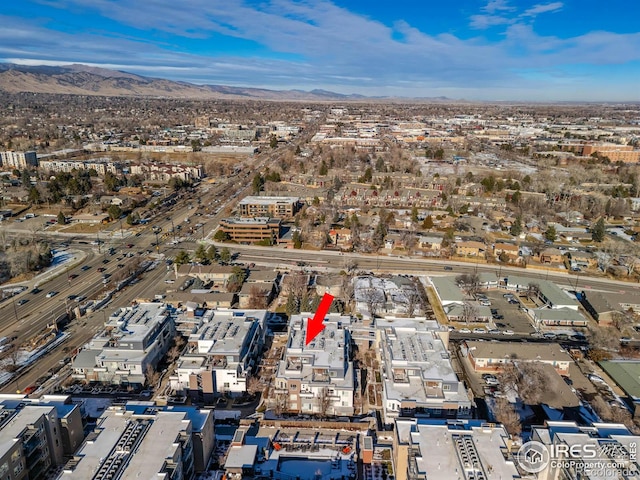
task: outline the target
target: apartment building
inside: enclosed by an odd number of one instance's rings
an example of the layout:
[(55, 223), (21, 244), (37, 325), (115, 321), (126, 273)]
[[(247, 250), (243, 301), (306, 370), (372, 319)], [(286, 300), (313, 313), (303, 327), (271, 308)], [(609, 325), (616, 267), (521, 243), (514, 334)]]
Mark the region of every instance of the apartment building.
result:
[(288, 339), (282, 359), (278, 364), (275, 383), (275, 396), (276, 410), (307, 414), (334, 415), (352, 415), (354, 411), (354, 399), (355, 377), (353, 363), (350, 359), (351, 341), (349, 329), (351, 322), (351, 317), (337, 314), (328, 314), (325, 319), (325, 328), (306, 346), (305, 341), (308, 319), (314, 315), (309, 313), (291, 316)]
[(20, 152), (12, 151), (4, 151), (0, 153), (0, 164), (5, 170), (16, 169), (24, 169), (30, 167), (37, 167), (38, 163), (37, 156), (35, 151)]
[(148, 163), (142, 163), (130, 166), (130, 173), (133, 175), (139, 175), (148, 180), (154, 180), (167, 182), (172, 178), (177, 178), (186, 182), (199, 180), (205, 176), (203, 167), (199, 166), (172, 164)]
[(73, 378), (88, 382), (95, 381), (112, 384), (121, 384), (137, 386), (145, 384), (147, 371), (156, 368), (159, 362), (166, 353), (175, 334), (175, 322), (168, 305), (157, 303), (142, 303), (132, 307), (121, 308), (111, 314), (105, 325), (104, 330), (97, 334), (84, 349), (79, 352), (72, 363)]
[(415, 480), (448, 479), (482, 480), (491, 479), (514, 480), (522, 478), (516, 466), (516, 460), (510, 452), (512, 441), (504, 427), (498, 424), (490, 424), (480, 420), (468, 420), (452, 423), (441, 420), (409, 419), (396, 419), (393, 449), (396, 480)]
[(231, 240), (241, 243), (253, 243), (263, 241), (268, 241), (272, 244), (278, 243), (281, 235), (280, 229), (281, 225), (281, 219), (266, 217), (254, 217), (252, 218), (228, 218), (220, 220), (220, 230), (228, 234)]
[(43, 479), (48, 469), (54, 465), (59, 465), (63, 463), (63, 443), (57, 411), (55, 406), (47, 405), (38, 406), (34, 405), (5, 405), (0, 410), (0, 472), (0, 479), (17, 480), (25, 479), (36, 480)]
[(459, 242), (455, 244), (455, 251), (456, 255), (461, 256), (466, 256), (477, 257), (484, 256), (486, 250), (486, 246), (484, 243), (475, 241), (465, 241), (463, 242)]
[(204, 314), (201, 322), (196, 331), (189, 336), (189, 351), (180, 357), (174, 375), (169, 378), (173, 389), (184, 391), (193, 398), (200, 398), (207, 403), (222, 394), (239, 395), (247, 392), (247, 382), (257, 366), (265, 342), (267, 310), (207, 310)]
[[(81, 448), (66, 464), (57, 478), (61, 480), (82, 479), (106, 480), (118, 478), (140, 478), (141, 473), (147, 478), (182, 479), (191, 480), (198, 469), (197, 456), (201, 468), (208, 463), (214, 441), (212, 416), (210, 412), (202, 411), (187, 412), (186, 409), (166, 410), (153, 406), (152, 401), (132, 407), (109, 407), (97, 421), (96, 427), (87, 437)], [(194, 435), (206, 441), (205, 445), (194, 440)], [(194, 428), (194, 416), (199, 417)]]
[(39, 166), (42, 171), (49, 172), (65, 172), (69, 173), (75, 170), (95, 170), (99, 176), (103, 176), (108, 172), (116, 175), (122, 171), (122, 164), (115, 162), (108, 158), (85, 161), (55, 160), (44, 160), (39, 162)]
[(388, 318), (377, 321), (379, 348), (381, 352), (381, 361), (383, 392), (383, 416), (386, 424), (391, 424), (396, 417), (466, 418), (471, 415), (471, 401), (463, 383), (458, 378), (451, 363), (445, 342), (446, 334), (437, 322), (407, 318)]
[(272, 217), (284, 219), (293, 217), (301, 207), (301, 203), (299, 197), (280, 196), (247, 196), (238, 203), (239, 213), (241, 217)]
[[(548, 421), (542, 426), (532, 427), (531, 440), (540, 443), (547, 453), (547, 459), (554, 460), (533, 465), (541, 469), (536, 475), (537, 480), (567, 480), (614, 478), (636, 479), (640, 470), (637, 455), (637, 446), (640, 440), (640, 436), (632, 434), (624, 424), (608, 423), (595, 423), (583, 427), (572, 421)], [(562, 446), (569, 449), (566, 455), (549, 453), (552, 446)]]
[(24, 408), (39, 407), (55, 407), (57, 414), (55, 417), (50, 417), (48, 421), (55, 423), (55, 430), (59, 431), (64, 455), (68, 455), (73, 454), (80, 445), (84, 439), (82, 416), (80, 406), (71, 401), (71, 397), (64, 395), (44, 395), (38, 398), (30, 398), (20, 394), (0, 394), (0, 418), (4, 415), (8, 418)]

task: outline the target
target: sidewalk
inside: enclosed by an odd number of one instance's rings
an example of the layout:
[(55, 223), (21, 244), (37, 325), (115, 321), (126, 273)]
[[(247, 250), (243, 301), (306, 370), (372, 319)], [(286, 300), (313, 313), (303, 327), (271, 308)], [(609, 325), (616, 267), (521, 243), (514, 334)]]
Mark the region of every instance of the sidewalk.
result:
[(19, 286), (26, 286), (30, 288), (36, 285), (41, 285), (71, 269), (83, 263), (87, 256), (87, 253), (81, 250), (67, 250), (56, 253), (64, 257), (58, 262), (55, 265), (40, 273), (31, 279), (13, 283), (7, 283), (3, 284), (3, 287)]

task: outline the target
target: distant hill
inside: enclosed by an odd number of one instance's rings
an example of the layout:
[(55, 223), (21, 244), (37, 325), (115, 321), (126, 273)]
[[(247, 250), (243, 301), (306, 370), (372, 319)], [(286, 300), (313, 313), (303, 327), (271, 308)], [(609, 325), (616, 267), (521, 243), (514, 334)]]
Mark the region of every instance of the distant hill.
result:
[(197, 85), (185, 82), (180, 82), (142, 76), (125, 72), (77, 64), (66, 66), (29, 66), (0, 63), (0, 91), (11, 93), (29, 92), (34, 93), (69, 94), (107, 96), (124, 96), (211, 99), (252, 99), (275, 100), (305, 100), (309, 101), (363, 99), (368, 98), (358, 95), (347, 95), (321, 90), (314, 90), (310, 92), (298, 90), (276, 90), (218, 85)]
[[(342, 101), (391, 100), (386, 97), (368, 97), (356, 94), (346, 95), (324, 90), (316, 89), (311, 91), (295, 90), (276, 90), (218, 85), (201, 85), (142, 76), (126, 72), (78, 64), (63, 66), (30, 66), (0, 63), (0, 92), (17, 93), (26, 92), (37, 93), (87, 95), (207, 99), (244, 99), (292, 101)], [(435, 101), (451, 101), (443, 96), (432, 99), (420, 99)]]

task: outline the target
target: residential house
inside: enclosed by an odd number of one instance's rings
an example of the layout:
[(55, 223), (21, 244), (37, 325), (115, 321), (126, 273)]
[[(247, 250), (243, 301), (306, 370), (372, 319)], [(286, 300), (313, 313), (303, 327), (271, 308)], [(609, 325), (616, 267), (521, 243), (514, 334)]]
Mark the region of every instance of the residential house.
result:
[(454, 246), (456, 255), (466, 257), (479, 257), (484, 256), (486, 251), (486, 247), (484, 243), (475, 241), (463, 241), (461, 242), (456, 242)]

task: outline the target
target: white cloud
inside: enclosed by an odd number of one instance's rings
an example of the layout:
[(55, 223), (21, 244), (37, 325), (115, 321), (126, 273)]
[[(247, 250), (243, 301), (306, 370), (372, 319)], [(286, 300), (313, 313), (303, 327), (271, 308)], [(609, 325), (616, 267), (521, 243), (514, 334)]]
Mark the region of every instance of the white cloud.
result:
[[(567, 39), (538, 35), (529, 23), (535, 15), (560, 9), (562, 2), (537, 5), (520, 14), (504, 0), (491, 0), (471, 21), (478, 28), (505, 25), (504, 39), (492, 43), (482, 37), (462, 39), (450, 34), (430, 35), (401, 20), (389, 25), (354, 13), (327, 0), (267, 0), (254, 7), (240, 0), (183, 0), (177, 9), (173, 0), (146, 0), (144, 10), (136, 0), (58, 0), (55, 5), (64, 8), (80, 8), (135, 28), (130, 32), (153, 31), (152, 37), (119, 36), (80, 31), (73, 34), (58, 31), (33, 21), (0, 15), (0, 22), (8, 27), (0, 30), (0, 57), (21, 59), (34, 63), (47, 61), (92, 63), (98, 65), (119, 65), (118, 69), (201, 83), (215, 83), (274, 88), (326, 88), (347, 93), (357, 91), (366, 94), (401, 94), (427, 96), (461, 92), (459, 96), (485, 97), (492, 92), (532, 92), (546, 84), (540, 77), (550, 78), (547, 72), (565, 73), (570, 64), (599, 65), (640, 60), (640, 34), (593, 32)], [(254, 42), (273, 53), (246, 57), (223, 54), (209, 47), (214, 32)], [(189, 44), (198, 44), (200, 54), (181, 51), (181, 37), (189, 38)], [(525, 69), (539, 69), (544, 75), (523, 75)]]
[(524, 11), (521, 16), (524, 17), (534, 17), (542, 13), (556, 12), (563, 8), (564, 4), (561, 2), (552, 2), (554, 3), (542, 4), (538, 4)]

